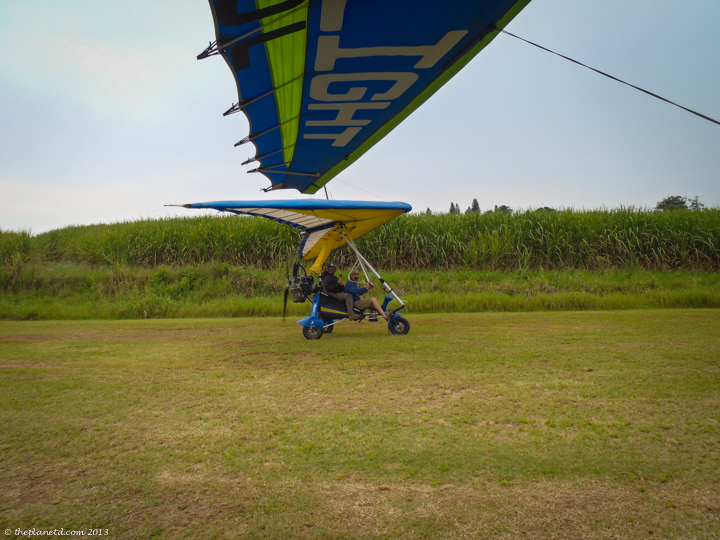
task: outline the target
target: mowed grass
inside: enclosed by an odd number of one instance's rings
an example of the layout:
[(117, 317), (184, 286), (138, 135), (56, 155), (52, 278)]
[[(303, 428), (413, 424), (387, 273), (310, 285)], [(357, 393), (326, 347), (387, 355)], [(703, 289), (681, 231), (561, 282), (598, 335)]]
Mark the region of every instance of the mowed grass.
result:
[(0, 322), (0, 527), (4, 529), (107, 529), (111, 538), (211, 538), (215, 537), (318, 538), (638, 538), (720, 538), (720, 309), (638, 311), (408, 315), (412, 328), (408, 336), (390, 336), (379, 323), (344, 323), (318, 341), (306, 341), (294, 321), (269, 318), (116, 321)]

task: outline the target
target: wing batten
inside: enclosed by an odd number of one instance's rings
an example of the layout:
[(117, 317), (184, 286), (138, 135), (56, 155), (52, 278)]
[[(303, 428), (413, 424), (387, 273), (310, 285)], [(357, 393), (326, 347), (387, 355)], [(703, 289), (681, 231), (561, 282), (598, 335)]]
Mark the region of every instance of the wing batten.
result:
[[(318, 173), (313, 173), (296, 171), (278, 170), (274, 170), (269, 167), (261, 167), (247, 172), (259, 172), (265, 174), (270, 174), (275, 173), (291, 175), (299, 176), (303, 176), (316, 178), (321, 175)], [(276, 165), (274, 167), (278, 167), (281, 165)]]

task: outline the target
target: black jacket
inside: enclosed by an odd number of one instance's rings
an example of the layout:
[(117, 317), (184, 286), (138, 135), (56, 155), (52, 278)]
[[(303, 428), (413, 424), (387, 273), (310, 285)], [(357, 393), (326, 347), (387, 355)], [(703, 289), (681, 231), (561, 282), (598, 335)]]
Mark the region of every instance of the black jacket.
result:
[(335, 294), (344, 292), (343, 286), (338, 283), (339, 278), (337, 276), (326, 271), (321, 274), (320, 280), (323, 288), (323, 291), (329, 294)]

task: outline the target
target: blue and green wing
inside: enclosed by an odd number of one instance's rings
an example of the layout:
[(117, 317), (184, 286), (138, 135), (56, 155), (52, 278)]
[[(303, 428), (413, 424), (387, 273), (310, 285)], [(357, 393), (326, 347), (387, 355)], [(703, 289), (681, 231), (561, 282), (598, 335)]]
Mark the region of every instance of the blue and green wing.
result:
[(215, 23), (217, 40), (199, 58), (221, 53), (235, 76), (240, 100), (224, 113), (245, 112), (250, 124), (249, 135), (236, 144), (253, 143), (257, 149), (254, 159), (260, 165), (251, 171), (264, 174), (271, 182), (271, 189), (295, 189), (303, 193), (314, 193), (373, 146), (423, 103), (485, 47), (531, 0), (209, 0)]

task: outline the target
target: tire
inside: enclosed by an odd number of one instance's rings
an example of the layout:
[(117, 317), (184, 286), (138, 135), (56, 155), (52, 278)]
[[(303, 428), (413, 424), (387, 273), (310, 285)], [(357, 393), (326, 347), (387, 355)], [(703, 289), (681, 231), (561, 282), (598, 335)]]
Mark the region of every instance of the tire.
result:
[(327, 326), (326, 325), (323, 329), (323, 333), (328, 334), (333, 332), (335, 324)]
[(307, 327), (303, 326), (303, 334), (305, 338), (310, 340), (313, 339), (320, 339), (323, 334), (323, 327)]
[(397, 335), (404, 335), (408, 333), (410, 329), (410, 324), (408, 320), (403, 317), (394, 317), (389, 323), (389, 329), (392, 334)]

